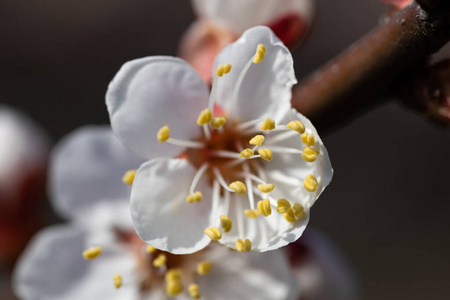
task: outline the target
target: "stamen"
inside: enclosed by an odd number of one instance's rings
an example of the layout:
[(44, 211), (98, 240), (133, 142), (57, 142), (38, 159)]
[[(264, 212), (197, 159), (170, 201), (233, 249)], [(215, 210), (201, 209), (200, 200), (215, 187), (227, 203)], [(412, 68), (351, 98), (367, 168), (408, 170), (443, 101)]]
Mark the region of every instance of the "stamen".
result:
[(303, 143), (309, 146), (314, 146), (315, 142), (315, 139), (313, 135), (312, 134), (304, 133), (301, 135), (301, 139)]
[(239, 153), (231, 151), (223, 150), (219, 150), (215, 151), (211, 151), (211, 154), (218, 157), (227, 158), (242, 158), (239, 155)]
[(137, 170), (130, 170), (126, 172), (122, 178), (122, 182), (128, 185), (132, 185), (133, 182), (136, 174), (137, 172)]
[(166, 293), (169, 297), (173, 297), (177, 295), (182, 292), (183, 288), (182, 282), (178, 280), (176, 281), (170, 281), (166, 282)]
[(223, 65), (219, 65), (216, 70), (216, 75), (220, 77), (224, 76), (222, 75), (225, 74), (226, 74), (230, 72), (232, 66), (230, 65), (232, 64), (225, 64)]
[(267, 148), (263, 149), (258, 149), (258, 153), (261, 157), (262, 158), (267, 161), (271, 161), (273, 157), (273, 154), (271, 150)]
[(236, 126), (236, 130), (239, 131), (241, 131), (258, 124), (262, 121), (264, 120), (262, 119), (256, 119), (254, 120), (248, 121), (241, 123)]
[(229, 217), (225, 215), (221, 215), (220, 218), (221, 226), (223, 229), (225, 233), (227, 233), (231, 231), (232, 227), (232, 221)]
[(156, 267), (161, 267), (165, 265), (166, 263), (167, 258), (165, 254), (161, 253), (153, 260), (153, 266)]
[(201, 127), (203, 127), (203, 129), (205, 136), (207, 140), (210, 140), (211, 136), (210, 130), (209, 129), (208, 124), (205, 124)]
[(284, 212), (284, 216), (287, 221), (291, 223), (295, 223), (297, 221), (295, 217), (294, 212), (292, 208), (289, 208), (285, 214)]
[(251, 174), (250, 171), (248, 164), (244, 164), (243, 167), (244, 174), (246, 185), (248, 188), (250, 192), (248, 194), (249, 204), (251, 209), (253, 210), (255, 207), (254, 200), (253, 187), (250, 176), (249, 175)]
[(226, 124), (227, 120), (225, 117), (214, 117), (211, 122), (211, 127), (214, 129), (218, 129)]
[(291, 206), (290, 202), (286, 199), (279, 199), (277, 202), (277, 212), (280, 213), (287, 213), (287, 212), (291, 207)]
[(212, 119), (212, 113), (210, 109), (208, 108), (206, 108), (200, 113), (198, 118), (197, 121), (197, 125), (201, 125), (199, 126), (205, 125), (210, 123)]
[(303, 206), (301, 204), (297, 203), (296, 202), (293, 206), (294, 214), (299, 220), (303, 220), (306, 216), (306, 213)]
[(257, 135), (253, 137), (249, 142), (249, 144), (257, 146), (263, 145), (261, 144), (265, 141), (265, 137), (262, 135)]
[(305, 127), (303, 123), (301, 121), (297, 120), (296, 121), (292, 121), (287, 124), (287, 126), (288, 128), (293, 130), (301, 134), (303, 134), (305, 131)]
[(307, 175), (305, 180), (304, 182), (304, 186), (307, 191), (311, 192), (315, 192), (318, 186), (318, 183), (317, 178), (310, 174), (308, 175)]
[(275, 129), (275, 121), (267, 117), (266, 117), (264, 121), (260, 126), (260, 129), (263, 130), (271, 130)]
[(303, 151), (303, 154), (301, 155), (304, 160), (308, 162), (314, 162), (316, 160), (318, 153), (317, 151), (309, 147), (305, 147)]
[(269, 199), (266, 199), (258, 201), (257, 205), (258, 209), (261, 213), (262, 214), (266, 217), (270, 215), (271, 215), (272, 211), (271, 209), (270, 200)]
[(222, 238), (222, 235), (219, 229), (215, 227), (209, 227), (211, 228), (206, 228), (204, 231), (206, 235), (212, 239), (210, 240), (216, 241)]
[(215, 175), (217, 180), (224, 189), (230, 192), (235, 192), (232, 188), (228, 187), (228, 186), (223, 177), (218, 169), (218, 168), (215, 167), (212, 169), (214, 174)]
[(164, 127), (160, 128), (157, 134), (157, 140), (162, 143), (167, 141), (169, 139), (170, 135), (170, 128), (167, 126), (162, 126)]
[(259, 184), (258, 187), (259, 190), (264, 193), (269, 193), (273, 191), (275, 187), (275, 185), (273, 184)]
[[(215, 99), (216, 99), (217, 93), (218, 77), (221, 77), (225, 72), (225, 74), (229, 72), (231, 69), (231, 65), (229, 64), (225, 64), (227, 65), (221, 65), (217, 68), (216, 73), (217, 76), (214, 76), (212, 87), (208, 103), (208, 107), (210, 111), (213, 111)], [(219, 70), (220, 68), (220, 72)]]
[(213, 220), (217, 218), (219, 214), (218, 209), (219, 211), (220, 195), (220, 185), (218, 181), (216, 180), (214, 180), (212, 190), (212, 202), (211, 213), (210, 215)]
[(173, 268), (168, 270), (165, 275), (165, 280), (168, 281), (180, 281), (182, 277), (182, 271), (179, 269), (177, 269)]
[(303, 154), (303, 151), (300, 150), (295, 148), (287, 147), (275, 146), (271, 146), (272, 153), (273, 152), (277, 153), (294, 154)]
[(167, 138), (166, 142), (174, 145), (181, 146), (187, 148), (192, 148), (199, 149), (204, 148), (204, 144), (200, 142), (192, 141), (188, 141), (171, 138)]
[(213, 263), (208, 261), (202, 261), (204, 262), (200, 262), (197, 266), (197, 272), (198, 274), (204, 276), (202, 275), (207, 275), (211, 272), (213, 265)]
[(252, 149), (248, 148), (244, 149), (244, 150), (240, 152), (239, 157), (245, 158), (248, 159), (254, 155), (254, 151)]
[(102, 248), (100, 247), (92, 247), (82, 252), (82, 255), (85, 260), (91, 260), (97, 258), (102, 252)]
[(190, 295), (193, 299), (199, 299), (201, 298), (201, 294), (200, 294), (198, 285), (194, 283), (193, 283), (188, 286), (188, 291)]
[(271, 144), (275, 144), (285, 140), (293, 137), (297, 135), (297, 133), (291, 130), (289, 130), (289, 131), (281, 133), (278, 133), (277, 135), (270, 137), (270, 142)]
[(115, 274), (114, 274), (113, 278), (114, 286), (117, 290), (118, 289), (122, 286), (122, 278), (119, 273), (118, 275), (117, 273)]
[(264, 45), (262, 44), (258, 44), (257, 49), (255, 55), (253, 59), (253, 63), (257, 64), (258, 63), (262, 61), (264, 57), (266, 50)]
[(200, 179), (209, 166), (209, 164), (207, 163), (203, 163), (194, 176), (193, 180), (190, 187), (190, 194), (194, 194), (195, 193), (195, 189)]
[(248, 239), (245, 239), (245, 241), (241, 240), (243, 239), (238, 239), (235, 244), (236, 250), (240, 252), (248, 252), (250, 251), (252, 246), (252, 242)]
[(202, 198), (202, 193), (198, 191), (197, 191), (193, 194), (189, 194), (191, 195), (187, 196), (186, 200), (188, 203), (201, 202)]
[(244, 212), (247, 217), (253, 219), (257, 218), (262, 213), (257, 209), (246, 209)]
[(150, 245), (149, 244), (146, 248), (146, 252), (149, 253), (154, 253), (158, 250), (157, 249)]
[(247, 193), (247, 188), (245, 184), (240, 181), (235, 181), (230, 184), (229, 187), (233, 191), (241, 195), (246, 195)]

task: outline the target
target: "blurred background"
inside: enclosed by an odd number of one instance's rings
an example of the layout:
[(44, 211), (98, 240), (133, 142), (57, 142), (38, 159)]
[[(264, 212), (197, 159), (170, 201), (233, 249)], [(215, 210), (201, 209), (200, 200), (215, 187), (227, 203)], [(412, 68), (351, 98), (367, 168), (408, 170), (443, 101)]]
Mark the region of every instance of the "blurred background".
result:
[[(327, 234), (342, 249), (354, 266), (359, 278), (363, 299), (449, 299), (450, 261), (450, 195), (449, 188), (450, 152), (449, 131), (435, 126), (422, 117), (394, 103), (389, 102), (326, 134), (323, 139), (328, 149), (335, 171), (334, 179), (314, 207), (310, 224)], [(180, 38), (195, 18), (189, 1), (136, 0), (132, 1), (114, 0), (79, 1), (58, 0), (2, 0), (0, 6), (0, 102), (14, 107), (26, 113), (48, 133), (54, 143), (74, 129), (86, 124), (105, 124), (109, 122), (104, 99), (107, 85), (123, 63), (132, 59), (150, 55), (176, 55)], [(308, 39), (294, 53), (297, 76), (300, 80), (339, 53), (375, 26), (387, 8), (377, 0), (360, 1), (354, 0), (316, 0), (316, 20)], [(7, 267), (3, 267), (0, 289), (7, 290)], [(57, 217), (46, 217), (47, 222), (59, 222)], [(43, 201), (41, 211), (49, 211), (49, 207)]]

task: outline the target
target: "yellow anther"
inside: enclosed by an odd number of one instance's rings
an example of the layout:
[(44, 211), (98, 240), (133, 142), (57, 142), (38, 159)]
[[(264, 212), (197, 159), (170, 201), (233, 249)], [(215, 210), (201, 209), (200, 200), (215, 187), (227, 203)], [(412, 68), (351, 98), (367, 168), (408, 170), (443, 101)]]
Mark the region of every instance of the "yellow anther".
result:
[(211, 126), (213, 129), (217, 129), (224, 126), (226, 124), (227, 120), (225, 117), (214, 117), (211, 122)]
[(275, 185), (273, 184), (258, 184), (258, 186), (257, 186), (260, 191), (264, 193), (269, 193), (273, 191), (275, 187)]
[(286, 199), (279, 199), (277, 202), (277, 212), (280, 213), (286, 213), (291, 206), (290, 202)]
[(240, 152), (239, 157), (246, 158), (248, 159), (249, 158), (254, 155), (254, 151), (252, 149), (248, 148), (244, 149), (244, 150)]
[(273, 157), (273, 154), (271, 150), (267, 148), (263, 149), (258, 149), (258, 153), (261, 157), (263, 159), (267, 161), (271, 161)]
[(262, 135), (257, 135), (255, 136), (248, 142), (252, 145), (260, 146), (265, 141), (265, 137)]
[(263, 130), (271, 130), (275, 129), (275, 121), (267, 117), (266, 117), (264, 121), (260, 126), (260, 129)]
[(115, 273), (117, 274), (114, 274), (113, 278), (114, 286), (117, 290), (118, 289), (122, 286), (122, 278), (119, 274)]
[(305, 180), (304, 182), (304, 186), (307, 191), (311, 192), (315, 192), (318, 186), (318, 183), (317, 178), (310, 174), (308, 175), (307, 175)]
[(297, 221), (295, 217), (294, 212), (292, 208), (289, 208), (285, 214), (284, 212), (284, 216), (287, 221), (291, 223), (295, 223)]
[(313, 135), (312, 134), (304, 133), (301, 135), (301, 139), (303, 143), (309, 146), (313, 146), (315, 143), (315, 139)]
[(301, 121), (297, 120), (296, 121), (292, 121), (287, 124), (287, 126), (288, 128), (293, 130), (301, 134), (303, 134), (305, 131), (305, 127), (303, 123)]
[(236, 181), (234, 182), (233, 182), (228, 186), (232, 189), (237, 193), (242, 195), (246, 195), (247, 191), (247, 188), (245, 184), (240, 181)]
[(202, 193), (198, 191), (195, 192), (195, 193), (188, 196), (187, 196), (186, 200), (188, 203), (201, 202), (202, 198)]
[(179, 269), (177, 269), (173, 268), (175, 269), (170, 269), (166, 272), (165, 277), (166, 282), (173, 281), (180, 281), (182, 277), (182, 271)]
[(238, 239), (236, 243), (235, 244), (236, 250), (240, 252), (248, 252), (250, 251), (252, 246), (252, 242), (248, 239), (245, 239), (245, 241), (241, 240), (243, 239)]
[(295, 203), (293, 206), (294, 213), (296, 217), (300, 217), (297, 215), (301, 215), (304, 211), (304, 207), (300, 204), (299, 203)]
[(254, 210), (248, 209), (244, 211), (246, 216), (253, 219), (257, 218), (261, 213), (258, 209), (252, 209)]
[(188, 291), (190, 295), (193, 299), (199, 299), (201, 298), (201, 294), (200, 294), (198, 285), (194, 283), (193, 283), (188, 286)]
[(82, 255), (85, 260), (89, 260), (94, 259), (99, 256), (102, 252), (102, 248), (100, 247), (92, 247), (82, 252)]
[(231, 231), (232, 227), (232, 221), (229, 217), (225, 215), (221, 215), (220, 217), (221, 225), (225, 233), (227, 233)]
[(307, 151), (310, 153), (305, 152), (306, 149), (312, 149), (308, 147), (307, 146), (304, 150), (304, 152), (301, 156), (305, 161), (309, 162), (313, 162), (317, 159), (317, 155), (316, 152), (311, 151)]
[(149, 244), (146, 248), (146, 252), (149, 253), (154, 253), (158, 250), (157, 249), (150, 245)]
[(253, 62), (254, 63), (256, 64), (262, 61), (264, 57), (266, 50), (264, 45), (262, 44), (258, 44)]
[(158, 255), (153, 261), (153, 266), (156, 267), (161, 267), (165, 265), (166, 263), (166, 259), (167, 261), (166, 255), (161, 253), (161, 254)]
[(216, 74), (217, 76), (222, 77), (224, 72), (224, 67), (223, 65), (219, 65), (216, 70)]
[(211, 228), (206, 228), (204, 231), (206, 235), (212, 239), (210, 240), (216, 241), (222, 238), (222, 235), (219, 229), (215, 227), (209, 227)]
[(129, 185), (132, 185), (133, 182), (136, 174), (137, 170), (130, 170), (126, 172), (122, 178), (122, 182)]
[(272, 212), (270, 204), (270, 200), (269, 199), (266, 199), (258, 201), (257, 205), (258, 209), (261, 213), (262, 214), (267, 217), (267, 216), (271, 215)]
[(183, 288), (182, 282), (180, 281), (170, 281), (166, 282), (166, 294), (170, 297), (171, 297), (175, 296), (182, 292)]
[(158, 131), (157, 136), (157, 138), (159, 142), (166, 142), (170, 137), (170, 128), (168, 126), (164, 126)]
[(200, 125), (204, 125), (210, 123), (212, 118), (212, 112), (207, 108), (200, 113), (198, 118), (197, 120), (197, 124)]
[(202, 261), (204, 262), (200, 262), (197, 266), (197, 273), (200, 275), (207, 275), (211, 272), (213, 265), (213, 263), (208, 261)]
[(225, 74), (229, 73), (232, 67), (231, 64), (226, 64), (222, 65), (219, 65), (216, 70), (216, 75), (220, 77), (222, 77), (224, 73)]
[(223, 67), (223, 73), (226, 74), (230, 72), (232, 67), (232, 65), (230, 64), (224, 64)]

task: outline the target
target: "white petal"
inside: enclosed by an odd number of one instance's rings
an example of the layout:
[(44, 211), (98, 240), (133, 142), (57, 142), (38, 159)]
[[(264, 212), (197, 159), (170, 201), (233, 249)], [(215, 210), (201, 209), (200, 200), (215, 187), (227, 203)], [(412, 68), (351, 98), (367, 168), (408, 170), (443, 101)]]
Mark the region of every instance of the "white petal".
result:
[[(283, 214), (277, 213), (276, 208), (272, 206), (272, 213), (267, 218), (262, 215), (255, 219), (248, 218), (244, 213), (245, 210), (250, 208), (248, 200), (239, 195), (233, 194), (231, 198), (231, 203), (228, 215), (233, 222), (232, 230), (228, 233), (224, 234), (222, 238), (219, 242), (224, 245), (235, 250), (235, 244), (238, 239), (250, 239), (252, 243), (252, 251), (257, 252), (263, 252), (277, 249), (295, 241), (301, 236), (309, 221), (309, 213), (305, 219), (292, 224), (285, 220)], [(255, 194), (255, 199), (263, 199), (260, 196)], [(240, 222), (242, 230), (240, 233)], [(277, 189), (277, 184), (275, 184)]]
[(312, 10), (312, 4), (310, 0), (244, 0), (230, 0), (226, 1), (220, 0), (192, 0), (195, 12), (199, 15), (213, 21), (216, 25), (225, 27), (237, 33), (241, 33), (248, 28), (258, 25), (267, 25), (272, 21), (282, 15), (287, 14), (297, 14), (303, 17), (309, 17)]
[(160, 143), (157, 139), (157, 133), (160, 128), (166, 125), (171, 128), (171, 135), (175, 138), (190, 140), (199, 137), (202, 131), (196, 123), (197, 117), (202, 110), (207, 107), (208, 95), (208, 88), (194, 69), (186, 62), (178, 58), (157, 56), (133, 60), (123, 65), (110, 84), (106, 96), (106, 101), (113, 130), (118, 137), (139, 156), (148, 159), (159, 157), (174, 157), (184, 149), (167, 143)]
[[(333, 170), (327, 150), (324, 145), (312, 123), (303, 115), (292, 109), (283, 120), (283, 124), (287, 124), (290, 121), (299, 120), (304, 124), (307, 133), (313, 134), (316, 141), (313, 148), (319, 150), (319, 154), (314, 162), (307, 162), (303, 160), (299, 154), (274, 154), (273, 161), (265, 163), (265, 169), (270, 181), (275, 184), (276, 188), (273, 193), (273, 197), (287, 198), (291, 201), (300, 203), (307, 206), (308, 208), (312, 206), (326, 187), (331, 181), (333, 174)], [(268, 135), (264, 144), (270, 149), (271, 145), (276, 146), (289, 147), (302, 150), (307, 146), (301, 143), (300, 134), (294, 134), (292, 137), (281, 142), (271, 143), (271, 137)], [(309, 173), (318, 178), (319, 186), (315, 192), (308, 192), (303, 186), (303, 181)], [(294, 181), (298, 181), (298, 185), (294, 185), (288, 184), (286, 178), (288, 178)]]
[[(16, 293), (20, 298), (30, 300), (75, 300), (84, 299), (88, 300), (109, 299), (132, 299), (137, 299), (138, 286), (134, 280), (133, 273), (136, 261), (134, 255), (110, 243), (111, 248), (103, 251), (100, 257), (90, 261), (85, 261), (80, 253), (93, 245), (94, 241), (102, 238), (91, 232), (84, 231), (76, 227), (62, 226), (54, 226), (40, 232), (32, 241), (19, 261), (14, 274), (14, 285)], [(113, 285), (113, 277), (114, 273), (120, 273), (124, 281), (124, 286), (117, 291)]]
[(182, 159), (166, 159), (162, 158), (152, 160), (145, 163), (139, 168), (133, 184), (131, 196), (131, 215), (138, 235), (146, 242), (156, 248), (176, 254), (186, 254), (195, 252), (207, 246), (211, 240), (205, 235), (204, 231), (209, 225), (209, 220), (211, 209), (211, 190), (205, 177), (198, 183), (196, 190), (203, 193), (203, 198), (201, 202), (190, 203), (186, 202), (186, 198), (189, 194), (189, 190), (196, 171), (194, 167), (187, 161)]
[(55, 207), (60, 213), (69, 218), (81, 215), (95, 203), (101, 201), (128, 202), (131, 188), (122, 182), (122, 177), (127, 170), (138, 168), (143, 161), (126, 149), (123, 145), (114, 135), (109, 126), (86, 126), (75, 131), (63, 139), (54, 149), (51, 158), (49, 177), (49, 187), (51, 198)]
[(242, 253), (232, 252), (225, 248), (215, 245), (211, 245), (206, 254), (206, 259), (214, 263), (211, 273), (207, 276), (203, 276), (199, 277), (198, 282), (200, 290), (205, 299), (223, 299), (228, 299), (293, 300), (297, 300), (300, 292), (298, 284), (293, 277), (290, 270), (285, 252), (277, 251), (273, 251), (265, 253)]
[[(291, 107), (291, 88), (297, 82), (295, 76), (292, 57), (289, 51), (268, 27), (258, 26), (248, 30), (234, 43), (226, 47), (216, 58), (214, 70), (220, 65), (230, 63), (232, 67), (231, 72), (218, 79), (217, 96), (217, 103), (229, 113), (229, 117), (241, 121), (246, 121), (261, 118), (269, 117), (278, 121), (284, 116)], [(233, 95), (240, 74), (246, 64), (254, 56), (257, 46), (260, 42), (265, 45), (266, 51), (263, 61), (257, 64), (252, 63), (239, 90), (237, 100)]]

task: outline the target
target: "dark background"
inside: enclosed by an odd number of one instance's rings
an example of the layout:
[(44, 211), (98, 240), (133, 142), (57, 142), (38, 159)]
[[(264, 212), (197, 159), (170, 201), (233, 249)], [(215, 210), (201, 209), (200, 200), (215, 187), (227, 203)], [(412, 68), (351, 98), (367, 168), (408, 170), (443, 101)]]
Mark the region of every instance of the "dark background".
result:
[[(450, 212), (450, 193), (448, 189), (450, 162), (449, 131), (435, 127), (423, 118), (395, 104), (388, 103), (362, 116), (353, 122), (324, 137), (335, 171), (334, 179), (312, 211), (311, 225), (328, 234), (341, 248), (353, 263), (358, 273), (364, 299), (450, 299), (450, 242), (449, 238)], [(73, 1), (65, 0), (3, 0), (0, 4), (0, 101), (25, 111), (47, 130), (55, 142), (75, 128), (89, 123), (100, 124), (109, 123), (104, 98), (107, 85), (122, 64), (131, 59), (155, 54), (176, 55), (179, 38), (194, 19), (189, 1), (117, 0)], [(376, 0), (316, 0), (317, 16), (315, 27), (306, 43), (294, 53), (297, 74), (300, 79), (330, 59), (376, 25), (385, 7)]]

